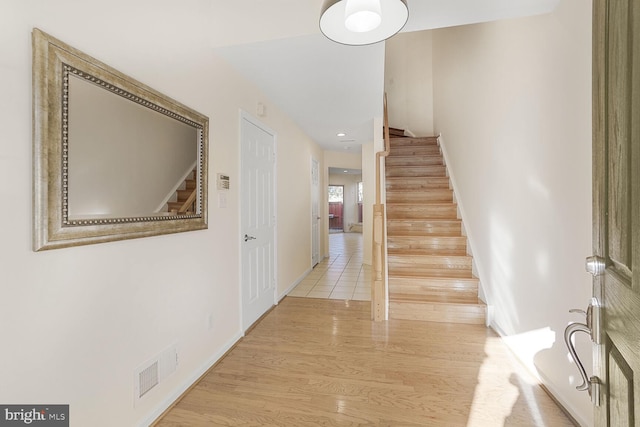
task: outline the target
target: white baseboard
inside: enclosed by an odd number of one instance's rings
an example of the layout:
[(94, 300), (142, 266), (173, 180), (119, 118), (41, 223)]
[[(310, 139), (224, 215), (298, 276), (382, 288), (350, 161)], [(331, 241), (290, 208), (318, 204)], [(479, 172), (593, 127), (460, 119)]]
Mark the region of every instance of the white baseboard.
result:
[(309, 268), (288, 287), (284, 292), (277, 296), (277, 302), (281, 301), (284, 297), (288, 295), (300, 282), (306, 278), (308, 274), (312, 271), (312, 268)]
[(558, 391), (553, 384), (543, 373), (539, 373), (538, 376), (540, 380), (541, 385), (557, 404), (562, 407), (565, 413), (572, 418), (574, 422), (583, 427), (590, 427), (594, 424), (590, 421), (581, 416), (575, 408), (560, 397), (561, 395)]
[(189, 377), (172, 393), (162, 402), (146, 417), (139, 423), (139, 427), (148, 427), (154, 422), (179, 398), (204, 374), (217, 362), (242, 338), (243, 334), (239, 331), (219, 350)]

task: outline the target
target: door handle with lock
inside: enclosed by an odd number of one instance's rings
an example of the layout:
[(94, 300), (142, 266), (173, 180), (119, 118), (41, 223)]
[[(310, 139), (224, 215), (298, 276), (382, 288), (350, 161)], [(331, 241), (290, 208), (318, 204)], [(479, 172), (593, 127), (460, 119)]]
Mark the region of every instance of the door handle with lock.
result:
[(595, 277), (602, 275), (606, 269), (606, 263), (604, 259), (598, 256), (591, 256), (586, 258), (585, 264), (585, 268), (588, 273)]
[(569, 311), (573, 313), (580, 313), (586, 315), (586, 323), (573, 322), (568, 325), (564, 332), (564, 339), (569, 352), (581, 375), (583, 382), (575, 388), (579, 391), (588, 391), (594, 406), (600, 406), (600, 379), (596, 376), (588, 376), (586, 370), (577, 353), (572, 339), (574, 334), (578, 332), (582, 332), (588, 334), (595, 345), (600, 344), (601, 338), (601, 306), (596, 298), (592, 298), (590, 303), (586, 311), (575, 309)]
[(244, 241), (246, 242), (250, 240), (256, 240), (256, 237), (252, 236), (250, 236), (247, 234), (245, 234), (244, 237)]

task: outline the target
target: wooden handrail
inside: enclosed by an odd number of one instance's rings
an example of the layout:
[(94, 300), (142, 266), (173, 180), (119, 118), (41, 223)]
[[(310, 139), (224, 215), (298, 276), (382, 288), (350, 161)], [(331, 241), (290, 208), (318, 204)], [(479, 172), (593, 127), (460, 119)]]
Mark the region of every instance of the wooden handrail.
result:
[(376, 152), (376, 204), (381, 204), (381, 186), (380, 159), (389, 155), (390, 151), (390, 136), (388, 120), (388, 116), (387, 97), (385, 92), (383, 100), (383, 125), (384, 151)]
[(386, 271), (385, 206), (381, 203), (382, 195), (382, 179), (380, 168), (381, 159), (389, 155), (390, 151), (390, 137), (388, 121), (387, 101), (385, 93), (383, 101), (383, 115), (384, 151), (376, 152), (376, 199), (373, 208), (373, 239), (372, 262), (373, 266), (372, 285), (372, 320), (379, 321), (387, 320), (387, 286)]
[(197, 196), (197, 188), (195, 188), (180, 208), (179, 207), (178, 213), (184, 213), (188, 211), (190, 207), (192, 207), (193, 204)]

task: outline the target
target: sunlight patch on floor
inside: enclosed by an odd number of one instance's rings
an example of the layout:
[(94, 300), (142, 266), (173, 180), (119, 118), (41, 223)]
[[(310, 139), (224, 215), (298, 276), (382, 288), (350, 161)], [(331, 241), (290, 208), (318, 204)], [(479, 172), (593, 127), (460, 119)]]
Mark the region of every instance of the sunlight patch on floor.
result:
[[(548, 425), (541, 415), (541, 409), (538, 403), (540, 390), (539, 381), (531, 373), (536, 372), (533, 362), (533, 356), (542, 350), (551, 348), (555, 341), (555, 333), (548, 327), (502, 338), (502, 342), (512, 350), (506, 351), (498, 347), (496, 341), (501, 338), (488, 338), (485, 347), (486, 357), (479, 371), (477, 384), (467, 427), (485, 427), (488, 415), (494, 420), (496, 426), (510, 425), (517, 424), (516, 420), (523, 417), (527, 419), (530, 426), (543, 427)], [(521, 356), (526, 356), (522, 360), (528, 362), (525, 366), (512, 352), (516, 348)], [(510, 366), (512, 369), (496, 369), (496, 366)], [(491, 414), (486, 413), (487, 408), (491, 408)]]
[(511, 411), (519, 396), (519, 389), (512, 381), (513, 371), (508, 369), (496, 369), (496, 366), (504, 366), (503, 354), (495, 354), (494, 343), (499, 338), (487, 339), (485, 350), (487, 355), (478, 372), (478, 379), (468, 420), (467, 427), (486, 427), (488, 418), (492, 420), (494, 426), (503, 426)]
[(534, 358), (537, 353), (544, 350), (551, 349), (556, 340), (556, 333), (550, 327), (547, 327), (525, 332), (502, 337), (504, 342), (512, 352), (518, 356), (521, 362), (529, 372), (536, 372), (536, 368), (534, 364)]

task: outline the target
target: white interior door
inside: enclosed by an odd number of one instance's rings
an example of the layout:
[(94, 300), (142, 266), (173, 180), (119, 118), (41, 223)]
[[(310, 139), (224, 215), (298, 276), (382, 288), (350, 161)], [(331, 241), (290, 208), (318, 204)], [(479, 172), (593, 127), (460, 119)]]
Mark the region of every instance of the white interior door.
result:
[(311, 190), (312, 206), (311, 218), (312, 228), (312, 267), (318, 264), (320, 260), (320, 218), (320, 196), (319, 173), (319, 162), (314, 158), (312, 158), (311, 170), (312, 186)]
[(243, 327), (245, 331), (270, 308), (274, 305), (276, 299), (275, 292), (276, 273), (275, 228), (276, 223), (275, 196), (275, 135), (248, 115), (243, 114), (241, 121), (241, 228), (242, 262), (242, 309)]

